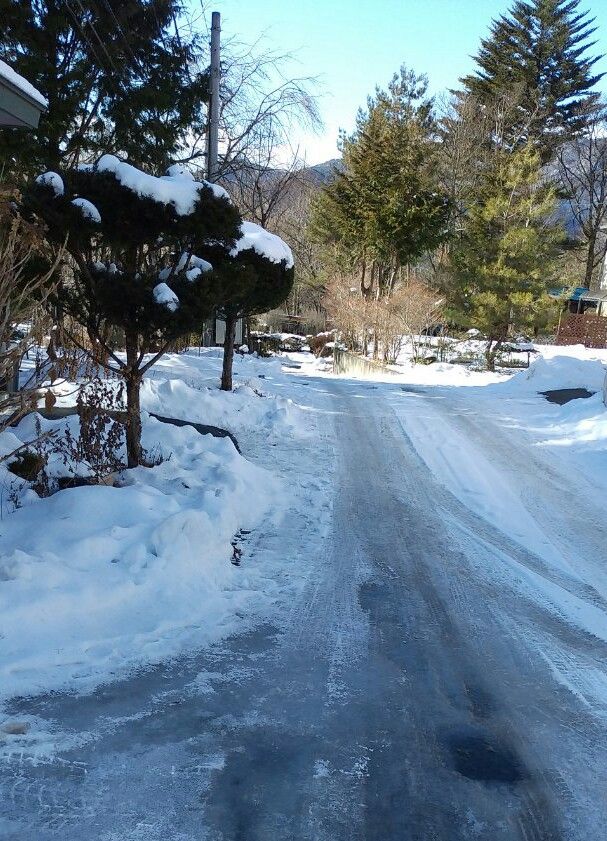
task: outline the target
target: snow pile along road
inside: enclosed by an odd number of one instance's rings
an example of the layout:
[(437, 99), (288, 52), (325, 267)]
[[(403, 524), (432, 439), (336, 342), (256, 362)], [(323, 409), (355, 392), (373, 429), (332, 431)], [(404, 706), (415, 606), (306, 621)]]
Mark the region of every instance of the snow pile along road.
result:
[[(279, 521), (289, 492), (276, 478), (239, 455), (230, 440), (200, 434), (190, 427), (176, 428), (144, 415), (143, 445), (148, 451), (165, 459), (159, 466), (126, 471), (122, 487), (91, 486), (68, 489), (41, 500), (30, 489), (21, 498), (22, 508), (7, 514), (7, 492), (23, 483), (1, 466), (5, 511), (0, 527), (2, 550), (0, 561), (0, 609), (3, 635), (0, 644), (0, 695), (28, 694), (63, 687), (86, 689), (136, 666), (161, 660), (188, 648), (201, 646), (234, 630), (236, 613), (261, 611), (269, 598), (265, 589), (263, 563), (239, 569), (232, 565), (232, 539), (241, 529), (254, 530), (269, 513)], [(6, 453), (31, 435), (32, 417), (1, 437), (0, 444)], [(45, 428), (77, 423), (75, 419), (45, 424)]]
[(141, 395), (142, 406), (149, 412), (162, 416), (168, 416), (217, 426), (235, 433), (244, 430), (264, 430), (270, 435), (274, 429), (294, 429), (298, 424), (297, 411), (292, 401), (281, 397), (260, 395), (258, 388), (262, 383), (253, 380), (237, 385), (232, 393), (223, 392), (215, 388), (195, 388), (178, 379), (149, 379), (144, 382)]
[(518, 373), (507, 381), (500, 385), (499, 391), (513, 396), (526, 394), (539, 393), (557, 389), (584, 388), (595, 393), (602, 390), (607, 369), (598, 359), (582, 358), (563, 354), (546, 358), (541, 356), (532, 363), (529, 368)]

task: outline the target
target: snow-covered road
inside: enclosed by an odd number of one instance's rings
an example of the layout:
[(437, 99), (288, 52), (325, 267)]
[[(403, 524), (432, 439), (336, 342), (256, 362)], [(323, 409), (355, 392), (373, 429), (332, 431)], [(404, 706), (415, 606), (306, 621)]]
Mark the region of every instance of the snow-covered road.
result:
[[(2, 767), (0, 838), (10, 841), (358, 841), (456, 841), (460, 839), (547, 841), (600, 841), (607, 825), (607, 529), (604, 512), (585, 480), (571, 475), (511, 424), (451, 389), (408, 389), (395, 384), (295, 377), (292, 393), (322, 417), (315, 455), (319, 474), (333, 463), (334, 506), (330, 537), (320, 547), (303, 509), (293, 511), (282, 534), (260, 535), (257, 551), (272, 554), (305, 573), (292, 596), (269, 621), (196, 656), (153, 669), (87, 696), (52, 695), (14, 704), (11, 712), (52, 720), (66, 732), (90, 736), (45, 763), (14, 756)], [(309, 471), (314, 459), (276, 447), (274, 468)], [(316, 482), (312, 473), (305, 479), (311, 496)]]

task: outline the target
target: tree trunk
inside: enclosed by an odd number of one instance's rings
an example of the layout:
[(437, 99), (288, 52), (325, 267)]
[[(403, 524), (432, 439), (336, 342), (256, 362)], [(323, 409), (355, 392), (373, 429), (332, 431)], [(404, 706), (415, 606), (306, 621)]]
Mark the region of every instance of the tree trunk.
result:
[(141, 430), (140, 393), (141, 377), (138, 367), (138, 338), (136, 333), (125, 332), (125, 343), (127, 362), (127, 368), (124, 372), (126, 385), (127, 403), (126, 441), (127, 455), (127, 466), (130, 468), (139, 466), (142, 457), (141, 444)]
[(233, 380), (232, 376), (236, 327), (237, 317), (233, 315), (226, 315), (225, 322), (225, 333), (223, 363), (221, 381), (221, 390), (227, 391), (231, 391), (233, 386)]
[(126, 379), (127, 409), (126, 437), (127, 459), (127, 466), (130, 468), (139, 466), (142, 458), (141, 437), (142, 428), (140, 406), (140, 392), (141, 378), (135, 375), (129, 374)]
[(585, 270), (584, 283), (585, 288), (590, 289), (591, 287), (595, 262), (596, 238), (595, 236), (591, 236), (588, 241), (588, 251)]
[(495, 371), (495, 365), (497, 354), (502, 344), (502, 339), (497, 340), (489, 339), (485, 351), (485, 357), (488, 371), (493, 372)]

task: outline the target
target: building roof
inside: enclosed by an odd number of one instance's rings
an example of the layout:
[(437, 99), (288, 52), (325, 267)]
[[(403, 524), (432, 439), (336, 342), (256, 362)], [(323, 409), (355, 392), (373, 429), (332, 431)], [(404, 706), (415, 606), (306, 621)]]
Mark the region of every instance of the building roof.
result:
[(0, 59), (0, 127), (11, 127), (34, 128), (38, 126), (40, 115), (48, 106), (48, 102), (40, 92), (23, 77), (14, 71), (10, 66)]
[(596, 302), (600, 302), (607, 301), (607, 290), (590, 290), (584, 289), (582, 293), (579, 297), (579, 300), (584, 301)]

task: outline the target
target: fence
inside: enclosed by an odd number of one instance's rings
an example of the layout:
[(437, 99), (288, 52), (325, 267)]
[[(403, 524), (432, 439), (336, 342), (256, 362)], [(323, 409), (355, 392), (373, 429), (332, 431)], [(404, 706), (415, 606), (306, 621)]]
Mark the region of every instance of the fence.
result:
[(557, 345), (582, 344), (588, 348), (607, 348), (607, 317), (604, 317), (586, 313), (587, 314), (565, 314), (560, 322), (556, 340)]
[(394, 373), (382, 363), (375, 361), (341, 349), (334, 349), (333, 364), (333, 372), (337, 374), (374, 377), (379, 374)]

